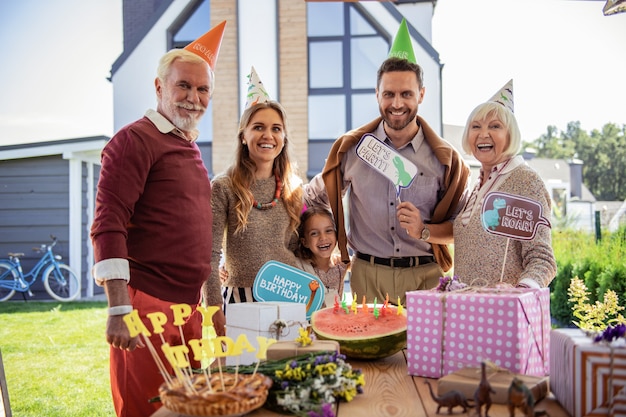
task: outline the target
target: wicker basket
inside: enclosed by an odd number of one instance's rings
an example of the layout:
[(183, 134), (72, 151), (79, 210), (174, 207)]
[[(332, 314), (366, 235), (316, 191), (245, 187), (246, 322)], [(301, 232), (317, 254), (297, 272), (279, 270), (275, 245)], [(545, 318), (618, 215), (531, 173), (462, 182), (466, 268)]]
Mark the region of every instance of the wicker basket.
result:
[(165, 383), (160, 387), (159, 392), (161, 401), (166, 408), (174, 412), (195, 416), (211, 417), (216, 416), (242, 416), (262, 406), (267, 399), (268, 391), (272, 384), (272, 380), (267, 376), (257, 373), (253, 375), (248, 375), (224, 373), (214, 373), (208, 378), (203, 374), (197, 374), (190, 379), (182, 380), (176, 379), (171, 384)]

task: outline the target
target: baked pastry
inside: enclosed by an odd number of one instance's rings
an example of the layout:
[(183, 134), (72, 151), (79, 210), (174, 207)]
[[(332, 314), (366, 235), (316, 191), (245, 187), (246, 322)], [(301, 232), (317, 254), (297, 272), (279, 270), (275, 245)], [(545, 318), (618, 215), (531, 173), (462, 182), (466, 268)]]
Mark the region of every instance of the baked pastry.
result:
[(267, 376), (257, 373), (250, 375), (226, 373), (212, 373), (209, 378), (203, 374), (197, 374), (184, 380), (176, 379), (170, 384), (166, 383), (162, 384), (159, 391), (161, 401), (166, 408), (174, 412), (195, 416), (238, 416), (246, 414), (262, 406), (267, 399), (268, 391), (272, 384), (272, 380)]

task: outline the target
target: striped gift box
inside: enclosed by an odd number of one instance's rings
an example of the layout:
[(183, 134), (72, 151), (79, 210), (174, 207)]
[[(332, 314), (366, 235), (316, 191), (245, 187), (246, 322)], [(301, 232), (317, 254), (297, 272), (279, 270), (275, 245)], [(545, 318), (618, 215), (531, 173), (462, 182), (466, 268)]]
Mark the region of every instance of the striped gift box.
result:
[(626, 383), (626, 348), (616, 348), (611, 352), (610, 348), (605, 345), (593, 343), (592, 339), (578, 329), (553, 329), (551, 333), (550, 378), (550, 389), (561, 404), (572, 416), (589, 417), (624, 416), (624, 410)]

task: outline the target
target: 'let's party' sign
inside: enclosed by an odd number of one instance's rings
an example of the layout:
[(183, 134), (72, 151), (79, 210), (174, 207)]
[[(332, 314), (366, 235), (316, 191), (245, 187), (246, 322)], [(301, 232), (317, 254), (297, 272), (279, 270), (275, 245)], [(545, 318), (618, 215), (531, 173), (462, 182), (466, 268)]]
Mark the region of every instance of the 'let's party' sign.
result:
[(412, 182), (418, 171), (417, 166), (394, 149), (378, 139), (376, 136), (368, 133), (363, 136), (357, 145), (356, 150), (357, 156), (366, 163), (393, 182), (397, 189), (398, 195), (400, 189), (408, 187)]

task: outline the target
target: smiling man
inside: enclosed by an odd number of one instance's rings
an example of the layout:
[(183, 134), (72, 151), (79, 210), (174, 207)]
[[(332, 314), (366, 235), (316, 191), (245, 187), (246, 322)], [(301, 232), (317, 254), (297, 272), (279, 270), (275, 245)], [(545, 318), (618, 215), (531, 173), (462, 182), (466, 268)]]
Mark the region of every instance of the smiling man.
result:
[[(338, 245), (344, 261), (349, 261), (348, 245), (354, 253), (350, 279), (351, 290), (360, 298), (365, 296), (368, 302), (389, 298), (404, 303), (406, 291), (434, 288), (444, 272), (450, 269), (453, 261), (446, 245), (452, 242), (452, 222), (464, 204), (468, 191), (469, 169), (458, 152), (438, 135), (417, 113), (425, 94), (422, 69), (416, 62), (406, 23), (403, 19), (388, 57), (378, 69), (376, 96), (381, 117), (338, 138), (329, 153), (323, 172), (315, 177), (304, 187), (307, 204), (326, 203), (332, 209), (338, 229)], [(367, 133), (371, 133), (382, 142), (417, 167), (418, 172), (407, 187), (403, 187), (398, 194), (396, 185), (359, 156), (356, 151), (358, 142)], [(344, 212), (350, 213), (347, 218), (349, 227), (344, 223)], [(346, 208), (342, 198), (346, 193), (348, 197)]]
[[(148, 314), (163, 313), (170, 323), (173, 319), (172, 305), (184, 303), (194, 307), (183, 325), (165, 327), (162, 333), (152, 335), (149, 343), (158, 347), (165, 343), (178, 346), (182, 340), (201, 339), (201, 314), (196, 309), (200, 302), (202, 285), (210, 276), (212, 219), (210, 179), (195, 140), (198, 136), (197, 126), (208, 106), (213, 87), (213, 70), (225, 26), (225, 21), (186, 48), (168, 51), (160, 60), (155, 81), (157, 110), (148, 110), (144, 117), (122, 128), (107, 144), (102, 152), (94, 221), (91, 232), (95, 262), (92, 274), (97, 284), (104, 287), (109, 307), (105, 338), (110, 345), (110, 366), (111, 388), (115, 410), (118, 417), (142, 417), (152, 415), (161, 405), (149, 400), (158, 395), (158, 389), (164, 378), (144, 338), (131, 337), (123, 317), (135, 309), (143, 319)], [(216, 331), (223, 336), (225, 318), (221, 309), (212, 317)], [(169, 364), (161, 353), (160, 363)]]

